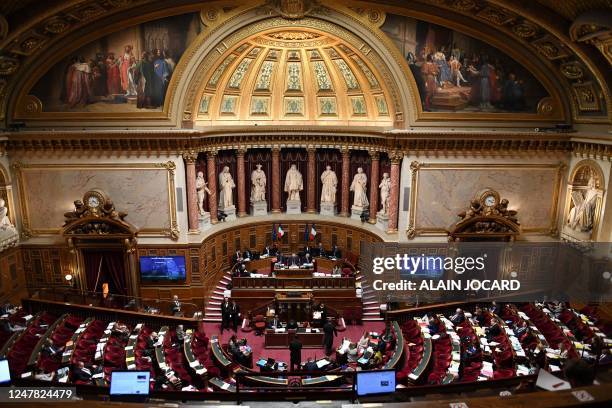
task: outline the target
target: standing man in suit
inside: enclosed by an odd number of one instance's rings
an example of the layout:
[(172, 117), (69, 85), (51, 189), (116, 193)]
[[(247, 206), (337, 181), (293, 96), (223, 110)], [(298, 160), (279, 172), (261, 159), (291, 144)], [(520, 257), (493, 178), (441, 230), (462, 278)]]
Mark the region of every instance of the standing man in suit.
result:
[(298, 337), (294, 336), (289, 346), (290, 350), (290, 370), (291, 372), (295, 371), (294, 368), (297, 364), (297, 369), (299, 370), (301, 366), (301, 356), (302, 344)]
[(314, 255), (321, 257), (325, 257), (326, 255), (322, 242), (319, 242), (318, 247), (317, 253)]
[(171, 310), (174, 316), (179, 315), (181, 311), (181, 303), (177, 295), (174, 295), (171, 307)]
[(327, 321), (323, 327), (324, 337), (323, 344), (325, 348), (326, 355), (328, 356), (332, 353), (334, 337), (337, 336), (337, 331), (335, 327), (331, 321)]
[(242, 254), (239, 249), (237, 249), (232, 257), (233, 263), (235, 264), (243, 261), (243, 257)]
[(222, 321), (221, 328), (221, 332), (222, 334), (224, 329), (229, 329), (230, 322), (231, 306), (231, 305), (228, 298), (226, 297), (223, 302), (221, 306)]
[(341, 257), (341, 253), (339, 249), (338, 249), (336, 245), (334, 245), (330, 254), (330, 257), (338, 259), (342, 258)]
[(233, 331), (236, 332), (237, 330), (238, 325), (241, 324), (241, 318), (240, 309), (239, 305), (234, 301), (233, 299), (230, 308), (230, 317), (232, 325)]

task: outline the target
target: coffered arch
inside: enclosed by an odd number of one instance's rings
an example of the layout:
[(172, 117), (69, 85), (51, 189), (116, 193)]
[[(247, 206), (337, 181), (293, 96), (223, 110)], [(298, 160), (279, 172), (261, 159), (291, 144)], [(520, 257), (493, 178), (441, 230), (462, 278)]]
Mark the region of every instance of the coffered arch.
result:
[[(269, 4), (256, 1), (237, 3), (230, 1), (197, 4), (186, 1), (180, 8), (160, 11), (159, 5), (144, 5), (141, 14), (137, 19), (131, 11), (131, 22), (146, 21), (154, 16), (176, 14), (189, 11), (202, 10), (202, 14), (209, 5), (215, 5), (227, 18), (216, 15), (217, 22), (209, 25), (186, 53), (189, 58), (176, 65), (182, 75), (173, 77), (169, 89), (170, 93), (162, 112), (146, 112), (146, 114), (113, 114), (98, 118), (86, 117), (110, 126), (141, 125), (160, 125), (175, 127), (193, 124), (197, 96), (191, 94), (202, 90), (191, 86), (196, 65), (206, 53), (214, 48), (216, 41), (245, 26), (276, 16), (276, 11), (269, 9)], [(363, 8), (354, 8), (351, 4), (340, 2), (325, 4), (313, 2), (318, 5), (307, 14), (313, 18), (330, 23), (356, 34), (363, 39), (363, 45), (379, 55), (384, 61), (394, 86), (388, 89), (389, 96), (399, 109), (391, 110), (390, 120), (395, 128), (417, 125), (418, 119), (423, 119), (419, 101), (415, 100), (415, 85), (402, 56), (397, 57), (395, 52), (387, 52), (389, 45), (377, 30), (378, 26), (377, 19), (389, 9), (405, 9), (411, 14), (419, 13), (426, 17), (431, 15), (429, 9), (418, 6), (393, 6), (363, 3)], [(54, 118), (39, 116), (36, 99), (28, 99), (22, 88), (15, 93), (13, 78), (9, 77), (9, 82), (0, 82), (2, 97), (12, 96), (12, 103), (7, 104), (9, 109), (17, 108), (14, 120), (29, 121), (48, 124), (53, 120), (66, 119), (53, 111)], [(560, 84), (547, 80), (559, 75), (547, 73), (540, 67), (536, 70), (538, 79), (545, 81), (547, 90), (559, 95), (562, 105), (573, 104), (571, 91), (561, 91)], [(558, 106), (558, 115), (533, 115), (533, 120), (547, 122), (568, 120), (567, 107)], [(499, 119), (487, 114), (469, 119), (476, 123), (492, 123)], [(422, 122), (426, 127), (441, 119), (433, 116)], [(91, 29), (79, 26), (83, 36), (92, 37)], [(51, 59), (43, 58), (36, 63), (39, 67), (50, 64)], [(120, 26), (121, 15), (113, 15), (114, 26)], [(73, 115), (76, 123), (83, 126), (82, 115)], [(39, 52), (52, 53), (53, 46), (43, 51), (31, 51), (28, 56)], [(461, 115), (448, 115), (447, 122), (459, 119)], [(550, 112), (551, 105), (544, 105), (541, 113)], [(503, 35), (496, 39), (497, 46), (503, 43)], [(553, 97), (553, 111), (559, 99)], [(508, 115), (507, 122), (514, 121), (513, 115)], [(20, 81), (27, 81), (28, 75), (24, 75)], [(71, 26), (61, 33), (73, 31)], [(99, 27), (101, 23), (97, 22), (90, 27)], [(153, 13), (146, 10), (158, 10)]]

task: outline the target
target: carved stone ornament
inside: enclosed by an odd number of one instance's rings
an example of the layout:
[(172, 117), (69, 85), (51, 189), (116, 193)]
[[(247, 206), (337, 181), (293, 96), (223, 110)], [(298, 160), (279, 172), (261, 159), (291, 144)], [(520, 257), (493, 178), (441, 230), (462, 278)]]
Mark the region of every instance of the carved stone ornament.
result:
[(102, 190), (94, 189), (84, 193), (82, 200), (74, 200), (74, 210), (64, 213), (65, 223), (61, 234), (73, 236), (77, 235), (116, 236), (118, 237), (127, 235), (133, 238), (137, 233), (137, 228), (131, 224), (125, 221), (127, 213), (116, 210), (113, 202)]
[(280, 14), (283, 18), (290, 19), (299, 19), (303, 18), (314, 8), (316, 1), (312, 0), (268, 0), (268, 6), (275, 11)]
[(560, 67), (561, 72), (567, 79), (575, 80), (583, 78), (584, 74), (584, 68), (580, 62), (574, 61), (563, 63)]
[(517, 211), (508, 209), (509, 201), (506, 199), (501, 199), (498, 192), (490, 188), (486, 188), (477, 193), (474, 199), (472, 199), (468, 209), (458, 214), (461, 219), (449, 230), (449, 241), (457, 241), (483, 238), (487, 236), (494, 239), (505, 240), (514, 240), (515, 237), (520, 234), (520, 224), (517, 218)]

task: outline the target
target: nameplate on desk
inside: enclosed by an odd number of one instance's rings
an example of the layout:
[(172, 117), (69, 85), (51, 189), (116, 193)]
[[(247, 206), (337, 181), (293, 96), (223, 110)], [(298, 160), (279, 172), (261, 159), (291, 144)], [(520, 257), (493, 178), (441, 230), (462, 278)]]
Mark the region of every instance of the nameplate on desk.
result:
[(197, 361), (193, 361), (189, 363), (189, 366), (193, 368), (194, 368), (200, 365), (199, 361), (195, 360)]
[(277, 328), (273, 330), (275, 331), (273, 332), (278, 333), (283, 333), (287, 330), (284, 328)]

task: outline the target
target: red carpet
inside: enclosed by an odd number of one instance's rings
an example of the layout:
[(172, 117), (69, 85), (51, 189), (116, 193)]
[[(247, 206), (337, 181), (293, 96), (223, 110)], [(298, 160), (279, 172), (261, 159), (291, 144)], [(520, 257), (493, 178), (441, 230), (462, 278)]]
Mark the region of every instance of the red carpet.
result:
[[(289, 363), (289, 350), (276, 348), (272, 349), (264, 349), (264, 336), (257, 336), (252, 332), (244, 333), (239, 328), (236, 334), (238, 338), (246, 338), (253, 351), (253, 358), (254, 364), (260, 357), (267, 358), (272, 358), (278, 361)], [(338, 336), (334, 340), (334, 349), (338, 347), (341, 343), (343, 338), (347, 338), (354, 342), (358, 342), (364, 331), (381, 333), (385, 326), (384, 322), (364, 322), (364, 324), (353, 326), (349, 325), (344, 332), (338, 332)], [(309, 356), (318, 359), (324, 357), (325, 353), (323, 347), (319, 348), (302, 348), (302, 361), (305, 362)], [(206, 331), (208, 336), (217, 335), (220, 333), (220, 323), (205, 323)], [(226, 344), (231, 336), (235, 332), (225, 330), (221, 336), (222, 344)]]

